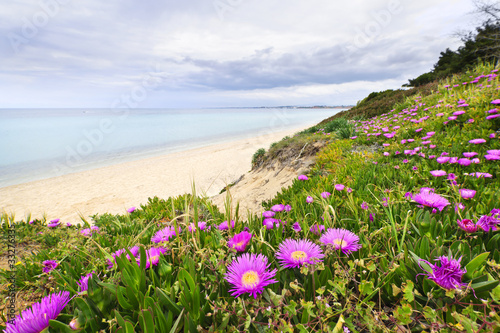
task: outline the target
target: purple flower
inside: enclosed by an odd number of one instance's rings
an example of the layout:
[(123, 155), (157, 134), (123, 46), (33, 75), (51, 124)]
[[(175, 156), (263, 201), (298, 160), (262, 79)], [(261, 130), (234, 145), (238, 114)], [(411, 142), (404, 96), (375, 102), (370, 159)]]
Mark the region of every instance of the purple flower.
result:
[(308, 240), (297, 240), (287, 239), (281, 243), (276, 254), (276, 258), (280, 261), (280, 266), (287, 268), (296, 268), (300, 267), (305, 264), (313, 264), (323, 261), (321, 260), (324, 256), (320, 247), (312, 242)]
[(47, 224), (47, 227), (54, 228), (54, 227), (58, 227), (60, 224), (60, 219), (53, 219), (55, 220), (51, 220), (50, 223)]
[(466, 166), (468, 166), (473, 163), (472, 162), (470, 159), (466, 158), (459, 158), (461, 159), (457, 159), (459, 160), (457, 161), (459, 165)]
[[(158, 243), (165, 242), (169, 241), (171, 237), (177, 236), (177, 234), (174, 226), (168, 226), (163, 229), (158, 231), (150, 240), (154, 243)], [(179, 226), (177, 231), (180, 233), (181, 232), (181, 228)]]
[(359, 243), (359, 237), (351, 231), (344, 229), (333, 229), (329, 228), (320, 238), (320, 242), (326, 245), (332, 245), (336, 250), (340, 250), (347, 255), (353, 252), (358, 250), (362, 247)]
[(498, 149), (494, 149), (496, 150), (487, 150), (487, 153), (490, 155), (496, 155), (500, 156), (500, 150)]
[(475, 139), (469, 140), (469, 143), (475, 144), (479, 144), (487, 142), (486, 141), (486, 140), (479, 138), (481, 139)]
[(337, 191), (341, 191), (346, 187), (342, 184), (337, 184), (334, 186)]
[(134, 212), (136, 209), (136, 207), (131, 207), (127, 209), (127, 212), (130, 213)]
[(331, 196), (331, 193), (327, 192), (323, 192), (322, 191), (321, 196), (326, 199), (330, 196)]
[[(163, 248), (155, 248), (153, 247), (146, 251), (146, 264), (145, 269), (149, 269), (152, 266), (156, 266), (158, 265), (160, 256), (164, 254), (167, 251)], [(137, 258), (136, 261), (139, 266), (140, 264), (140, 258)]]
[(459, 192), (460, 196), (464, 199), (470, 199), (474, 197), (476, 193), (476, 191), (475, 190), (467, 189), (460, 189)]
[(81, 277), (77, 283), (77, 286), (78, 284), (80, 290), (79, 294), (83, 293), (83, 292), (88, 290), (88, 283), (89, 277), (90, 279), (95, 272), (91, 272)]
[(457, 178), (455, 174), (454, 173), (450, 173), (449, 175), (448, 173), (447, 179), (450, 180), (455, 180)]
[(484, 215), (482, 216), (481, 216), (476, 224), (480, 227), (485, 231), (488, 232), (491, 230), (495, 231), (498, 230), (498, 226), (500, 223), (500, 219), (498, 219), (493, 216), (488, 215)]
[(369, 219), (371, 223), (372, 222), (374, 221), (374, 218), (371, 212), (369, 215)]
[(300, 232), (302, 229), (299, 223), (297, 222), (295, 222), (292, 227), (292, 229), (296, 232)]
[(412, 169), (414, 171), (418, 171), (418, 167), (417, 166), (413, 166)]
[[(228, 221), (223, 221), (220, 225), (219, 223), (218, 229), (222, 231), (223, 230), (227, 230), (229, 229), (229, 225)], [(233, 220), (231, 220), (231, 228), (233, 229), (235, 226), (235, 221)]]
[(430, 171), (431, 175), (435, 177), (445, 176), (448, 174), (445, 171), (441, 170), (432, 170), (434, 171)]
[(248, 293), (256, 299), (258, 294), (262, 293), (265, 287), (270, 284), (279, 282), (273, 278), (278, 270), (275, 269), (271, 271), (269, 269), (268, 260), (265, 256), (246, 253), (235, 259), (228, 267), (225, 278), (232, 286), (230, 291), (233, 296), (238, 297), (243, 294)]
[(492, 114), (494, 115), (490, 115), (485, 118), (488, 120), (500, 117), (500, 114)]
[(271, 211), (264, 211), (262, 214), (263, 217), (266, 218), (270, 218), (275, 216), (275, 212)]
[(60, 291), (62, 292), (50, 294), (42, 299), (39, 303), (35, 303), (29, 308), (23, 310), (21, 314), (16, 316), (13, 323), (11, 322), (7, 322), (5, 333), (32, 333), (41, 332), (49, 327), (49, 320), (53, 320), (57, 318), (60, 313), (70, 300), (70, 293), (67, 291)]
[(81, 234), (86, 237), (89, 237), (94, 233), (99, 231), (99, 227), (95, 226), (90, 227), (92, 228), (86, 228), (81, 230), (80, 233)]
[(453, 115), (458, 116), (466, 113), (464, 112), (466, 111), (460, 110), (462, 111), (457, 111), (453, 113)]
[(460, 263), (462, 256), (458, 260), (442, 256), (435, 260), (441, 263), (434, 265), (425, 260), (421, 259), (421, 260), (429, 265), (433, 272), (422, 273), (430, 279), (443, 288), (449, 290), (455, 289), (459, 289), (467, 284), (461, 282), (463, 274), (465, 274), (466, 270), (461, 268)]
[(285, 205), (281, 204), (276, 204), (278, 205), (275, 205), (271, 207), (271, 211), (278, 212), (280, 212), (284, 210), (285, 209)]
[[(107, 261), (108, 267), (108, 269), (111, 269), (113, 267), (117, 257), (119, 257), (121, 254), (126, 253), (126, 249), (122, 248), (113, 253), (112, 256), (114, 260), (112, 261), (108, 259)], [(135, 258), (139, 253), (139, 246), (135, 246), (130, 248), (128, 249)], [(129, 260), (131, 259), (129, 254), (126, 254), (126, 258)]]
[(491, 104), (500, 104), (500, 99), (496, 99), (492, 101)]
[(421, 193), (413, 195), (413, 201), (414, 201), (424, 206), (440, 209), (438, 210), (441, 211), (450, 204), (448, 200), (444, 198), (437, 194), (433, 193), (429, 191), (422, 191), (421, 189)]
[(48, 273), (55, 269), (58, 265), (57, 261), (53, 260), (46, 260), (42, 262), (44, 266), (42, 269), (42, 270), (44, 273)]
[(463, 219), (461, 220), (457, 219), (457, 222), (460, 228), (466, 232), (469, 233), (473, 233), (477, 231), (478, 227), (472, 220), (468, 219)]
[(306, 175), (299, 175), (298, 177), (298, 181), (299, 180), (305, 181), (309, 179), (308, 178)]
[(464, 152), (463, 155), (464, 157), (469, 158), (473, 157), (479, 154), (476, 152)]
[(320, 225), (316, 223), (310, 228), (310, 232), (311, 232), (316, 235), (318, 235), (325, 231), (325, 227), (324, 225)]
[(311, 196), (307, 196), (306, 201), (308, 203), (312, 203), (314, 201), (312, 197)]
[(287, 204), (284, 209), (286, 212), (290, 212), (292, 208), (291, 205)]
[(362, 209), (367, 210), (368, 208), (368, 204), (365, 202), (364, 201), (361, 205), (361, 207)]
[(265, 225), (267, 229), (271, 229), (274, 228), (274, 224), (279, 222), (278, 221), (278, 220), (274, 218), (270, 217), (267, 217), (269, 218), (263, 220), (262, 223), (262, 225)]
[(496, 155), (488, 154), (484, 156), (486, 160), (500, 160), (500, 155)]
[(238, 252), (244, 252), (247, 246), (252, 238), (252, 234), (246, 231), (243, 231), (239, 233), (234, 235), (228, 242), (228, 247), (234, 249)]
[[(203, 221), (198, 221), (198, 229), (202, 231), (206, 229), (207, 229), (207, 222)], [(196, 232), (196, 224), (194, 223), (190, 223), (190, 225), (188, 227), (189, 232)]]

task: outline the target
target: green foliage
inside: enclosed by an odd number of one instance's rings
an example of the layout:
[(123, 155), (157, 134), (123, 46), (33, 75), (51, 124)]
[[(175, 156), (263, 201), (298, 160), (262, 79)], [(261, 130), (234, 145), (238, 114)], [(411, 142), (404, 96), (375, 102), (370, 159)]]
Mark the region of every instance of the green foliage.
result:
[[(487, 150), (500, 149), (500, 119), (485, 120), (485, 113), (492, 108), (491, 101), (498, 98), (499, 78), (491, 74), (492, 65), (480, 65), (473, 72), (447, 79), (431, 94), (408, 95), (370, 119), (354, 121), (351, 116), (330, 120), (315, 129), (278, 142), (262, 157), (284, 159), (288, 148), (294, 157), (317, 141), (329, 137), (329, 142), (316, 156), (316, 162), (306, 182), (297, 180), (263, 205), (266, 210), (277, 204), (290, 204), (291, 210), (278, 211), (274, 217), (279, 224), (268, 230), (260, 215), (251, 215), (243, 221), (229, 212), (222, 213), (206, 198), (193, 193), (166, 199), (152, 198), (133, 213), (122, 215), (95, 215), (92, 223), (100, 229), (88, 237), (81, 234), (83, 226), (48, 228), (46, 221), (16, 221), (16, 238), (26, 249), (17, 267), (17, 280), (20, 291), (32, 293), (40, 290), (38, 298), (57, 290), (67, 290), (74, 296), (61, 315), (50, 321), (50, 332), (69, 332), (70, 321), (78, 323), (81, 332), (267, 332), (343, 332), (346, 328), (353, 332), (440, 331), (499, 332), (500, 288), (500, 232), (496, 230), (467, 232), (459, 228), (456, 220), (469, 219), (475, 222), (499, 207), (500, 187), (500, 163), (484, 159)], [(231, 285), (226, 279), (228, 267), (239, 254), (228, 246), (229, 239), (246, 228), (254, 235), (245, 252), (265, 255), (277, 281), (269, 285), (255, 298), (246, 293), (236, 298), (231, 295)], [(295, 268), (283, 268), (275, 255), (285, 239), (306, 239), (321, 246), (325, 256), (322, 261)], [(314, 226), (348, 229), (359, 237), (360, 249), (349, 254), (322, 244)], [(458, 259), (465, 272), (460, 278), (463, 287), (447, 290), (429, 278), (440, 256)], [(407, 193), (417, 194), (422, 187), (429, 187), (451, 203), (442, 210), (418, 205)], [(439, 164), (435, 158), (444, 152), (455, 157), (471, 151), (477, 152), (480, 163), (463, 166), (456, 163)], [(152, 244), (151, 237), (167, 226), (183, 230), (161, 244)], [(400, 92), (384, 92), (371, 95), (357, 107), (364, 108), (384, 98), (399, 96)], [(453, 121), (447, 120), (460, 99), (467, 100), (466, 113)], [(456, 185), (446, 179), (430, 176), (430, 170), (441, 169), (456, 176)], [(60, 265), (50, 273), (42, 273), (42, 261), (55, 259)], [(6, 236), (14, 218), (3, 215), (1, 232)], [(476, 195), (470, 199), (461, 198), (458, 189), (476, 189)], [(154, 264), (149, 249), (161, 247), (163, 252)], [(223, 221), (233, 219), (236, 223), (225, 231), (217, 228)], [(8, 285), (9, 270), (1, 270), (1, 285)], [(81, 278), (91, 272), (87, 290), (82, 290)], [(474, 138), (485, 138), (487, 142), (477, 146), (468, 142)], [(491, 178), (469, 176), (473, 172), (488, 172)], [(205, 221), (212, 229), (192, 230)], [(476, 85), (462, 83), (471, 81), (470, 76), (477, 79)], [(136, 257), (129, 248), (134, 246), (139, 248)], [(466, 208), (454, 210), (459, 201)], [(422, 139), (433, 131), (432, 138)], [(424, 143), (428, 139), (437, 147)], [(345, 185), (342, 191), (334, 186)]]

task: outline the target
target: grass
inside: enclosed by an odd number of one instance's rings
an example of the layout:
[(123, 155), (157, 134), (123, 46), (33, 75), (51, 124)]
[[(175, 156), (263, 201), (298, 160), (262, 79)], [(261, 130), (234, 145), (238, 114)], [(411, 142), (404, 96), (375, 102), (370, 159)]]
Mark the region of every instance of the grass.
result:
[[(47, 228), (47, 221), (15, 220), (5, 214), (2, 218), (2, 232), (7, 235), (9, 226), (14, 224), (17, 244), (27, 241), (38, 248), (31, 254), (26, 253), (16, 259), (16, 279), (18, 291), (26, 294), (41, 290), (44, 295), (66, 289), (74, 297), (55, 320), (50, 322), (50, 332), (70, 332), (69, 323), (74, 319), (84, 332), (218, 332), (223, 331), (341, 332), (348, 329), (352, 332), (498, 332), (500, 303), (500, 232), (496, 230), (467, 232), (458, 227), (457, 220), (469, 219), (474, 223), (500, 209), (500, 162), (486, 159), (487, 151), (500, 149), (500, 118), (485, 119), (495, 107), (491, 102), (500, 97), (498, 77), (491, 75), (494, 68), (487, 64), (436, 84), (431, 93), (406, 95), (372, 118), (359, 119), (359, 110), (345, 113), (343, 120), (331, 120), (273, 145), (263, 159), (280, 159), (287, 148), (297, 152), (321, 140), (329, 143), (316, 155), (316, 163), (305, 181), (298, 180), (262, 205), (268, 210), (277, 210), (268, 229), (260, 215), (240, 220), (236, 211), (221, 213), (207, 198), (194, 194), (165, 199), (154, 198), (132, 213), (95, 215), (93, 220), (99, 231), (86, 238), (80, 232), (83, 227)], [(265, 286), (256, 298), (245, 294), (235, 299), (227, 280), (228, 266), (241, 254), (228, 247), (228, 240), (245, 229), (253, 234), (245, 252), (265, 256), (277, 282)], [(275, 256), (284, 239), (308, 239), (320, 246), (325, 256), (323, 260), (292, 269), (282, 267)], [(334, 245), (324, 246), (314, 227), (321, 225), (328, 229), (347, 229), (359, 237), (360, 250), (345, 253)], [(441, 256), (461, 261), (457, 264), (466, 272), (456, 278), (464, 286), (446, 289), (428, 277)], [(450, 203), (443, 210), (433, 209), (431, 201), (422, 206), (413, 199), (426, 186)], [(479, 164), (437, 163), (437, 156), (463, 157), (463, 152), (478, 152)], [(167, 226), (183, 230), (162, 244), (152, 244), (151, 237)], [(56, 259), (60, 265), (50, 273), (42, 273), (42, 261)], [(458, 191), (465, 188), (477, 191), (472, 199), (463, 199)], [(95, 272), (88, 282), (85, 292), (78, 283), (83, 275)], [(161, 246), (164, 253), (156, 258), (148, 257), (147, 251)], [(431, 177), (432, 170), (444, 170), (456, 183), (444, 177)], [(9, 269), (0, 272), (1, 285), (8, 285)], [(490, 173), (492, 178), (470, 176), (475, 172)], [(133, 246), (140, 246), (136, 258), (127, 250)], [(457, 110), (467, 111), (453, 120), (447, 120)], [(469, 140), (484, 138), (486, 143), (474, 145)], [(291, 206), (289, 211), (275, 208), (280, 204)], [(199, 230), (205, 221), (212, 229)], [(114, 267), (108, 270), (108, 259), (113, 259)], [(120, 255), (111, 256), (120, 249), (127, 249)], [(378, 94), (359, 105), (378, 99)], [(229, 228), (219, 228), (225, 221)], [(341, 191), (334, 186), (345, 185)]]

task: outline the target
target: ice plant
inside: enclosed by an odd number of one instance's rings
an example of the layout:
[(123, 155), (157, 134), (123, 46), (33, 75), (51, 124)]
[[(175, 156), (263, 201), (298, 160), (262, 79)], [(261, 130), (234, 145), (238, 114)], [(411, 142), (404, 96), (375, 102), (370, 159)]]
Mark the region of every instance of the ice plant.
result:
[(42, 270), (44, 273), (48, 273), (55, 269), (58, 265), (57, 261), (53, 260), (46, 260), (42, 262), (44, 266)]
[(292, 225), (292, 229), (296, 232), (300, 232), (302, 229), (299, 223), (297, 222), (296, 222)]
[(298, 180), (302, 180), (303, 181), (308, 180), (308, 177), (305, 175), (299, 175), (298, 178)]
[(463, 219), (461, 220), (457, 219), (457, 223), (461, 229), (468, 233), (472, 233), (477, 231), (478, 227), (472, 220), (468, 219)]
[(448, 174), (445, 171), (441, 170), (432, 170), (434, 171), (430, 171), (431, 175), (435, 177), (445, 176)]
[(57, 318), (61, 312), (70, 300), (70, 293), (67, 291), (62, 291), (60, 292), (51, 294), (43, 298), (39, 303), (35, 303), (29, 308), (23, 310), (21, 314), (16, 316), (13, 323), (11, 322), (7, 322), (5, 333), (36, 333), (44, 331), (45, 329), (49, 327), (49, 320), (53, 320)]
[(470, 199), (474, 197), (476, 193), (476, 191), (475, 190), (467, 189), (460, 189), (459, 192), (460, 196), (464, 199)]
[(244, 252), (247, 246), (252, 238), (252, 234), (246, 231), (243, 231), (239, 233), (234, 235), (228, 242), (228, 247), (234, 249), (238, 252)]
[(301, 240), (285, 239), (279, 246), (278, 250), (276, 254), (276, 258), (280, 261), (280, 266), (288, 268), (296, 268), (300, 267), (305, 264), (313, 264), (321, 261), (324, 256), (320, 247), (316, 244), (308, 240)]
[(479, 138), (480, 139), (475, 139), (469, 140), (469, 143), (475, 144), (479, 144), (487, 142), (486, 141), (486, 140)]
[(307, 196), (306, 201), (308, 203), (312, 203), (314, 201), (312, 197), (311, 196)]
[(263, 217), (266, 218), (270, 218), (275, 216), (275, 212), (271, 211), (264, 211), (262, 214)]
[(318, 235), (325, 231), (325, 227), (324, 225), (320, 225), (316, 223), (310, 228), (310, 232), (311, 232), (316, 235)]
[(337, 184), (334, 186), (337, 191), (341, 191), (346, 187), (342, 184)]
[[(168, 242), (170, 239), (171, 238), (177, 235), (176, 231), (174, 226), (168, 226), (164, 228), (155, 233), (156, 234), (152, 236), (151, 241), (154, 243)], [(181, 229), (179, 226), (177, 232), (181, 233)]]
[(233, 296), (238, 297), (246, 293), (250, 294), (256, 299), (258, 294), (262, 293), (265, 287), (270, 284), (279, 282), (273, 278), (278, 270), (269, 270), (268, 259), (261, 254), (256, 255), (246, 253), (235, 259), (228, 267), (225, 279), (232, 285), (230, 292)]
[(271, 211), (276, 212), (280, 212), (284, 210), (285, 209), (285, 205), (281, 204), (276, 204), (278, 205), (275, 205), (271, 207)]
[(60, 219), (53, 219), (55, 220), (51, 220), (50, 223), (47, 224), (47, 227), (53, 228), (59, 226), (60, 224)]
[(88, 281), (92, 276), (95, 272), (91, 272), (81, 277), (77, 283), (79, 287), (80, 291), (80, 294), (88, 290)]
[(448, 200), (433, 192), (424, 190), (424, 187), (419, 194), (414, 194), (412, 198), (412, 200), (424, 206), (440, 209), (438, 210), (441, 211), (447, 206), (450, 204)]
[(327, 192), (322, 192), (321, 195), (324, 199), (327, 199), (330, 195), (331, 197), (331, 193)]
[[(228, 221), (225, 221), (221, 223), (218, 227), (219, 230), (227, 230), (229, 229), (229, 225)], [(231, 228), (234, 228), (235, 226), (235, 221), (233, 220), (231, 220)]]
[(127, 212), (130, 213), (134, 212), (136, 209), (136, 207), (131, 207), (127, 209)]
[(495, 216), (488, 215), (484, 215), (482, 216), (481, 216), (476, 224), (477, 226), (481, 227), (484, 231), (489, 232), (490, 230), (495, 231), (499, 229), (500, 221), (500, 219), (495, 218)]
[(333, 229), (329, 228), (320, 238), (320, 242), (326, 245), (330, 245), (337, 250), (341, 250), (344, 254), (348, 255), (352, 252), (359, 250), (362, 246), (358, 243), (359, 241), (359, 237), (351, 231), (344, 229)]
[(466, 270), (461, 268), (460, 263), (462, 256), (458, 260), (444, 256), (440, 256), (440, 257), (434, 261), (439, 261), (439, 266), (438, 264), (434, 265), (425, 260), (421, 259), (420, 260), (428, 264), (432, 270), (432, 272), (422, 273), (425, 275), (431, 280), (443, 288), (449, 290), (455, 289), (459, 289), (467, 284), (461, 282), (463, 274), (465, 274)]

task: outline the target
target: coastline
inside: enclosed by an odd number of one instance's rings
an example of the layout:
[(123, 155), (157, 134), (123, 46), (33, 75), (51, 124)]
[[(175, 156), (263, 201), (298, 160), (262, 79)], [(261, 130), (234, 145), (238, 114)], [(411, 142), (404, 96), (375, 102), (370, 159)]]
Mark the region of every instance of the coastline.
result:
[(48, 220), (60, 218), (62, 222), (80, 223), (80, 215), (87, 219), (92, 215), (105, 213), (122, 214), (130, 207), (146, 203), (148, 198), (156, 196), (166, 198), (192, 192), (192, 183), (195, 183), (197, 193), (211, 197), (217, 194), (225, 186), (231, 183), (250, 170), (252, 157), (256, 150), (260, 148), (268, 149), (271, 143), (275, 142), (309, 127), (309, 125), (238, 139), (173, 153), (126, 162), (118, 164), (0, 188), (0, 210), (8, 214), (15, 214), (16, 220), (24, 219), (29, 213), (32, 219), (41, 218), (45, 215)]

